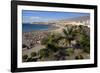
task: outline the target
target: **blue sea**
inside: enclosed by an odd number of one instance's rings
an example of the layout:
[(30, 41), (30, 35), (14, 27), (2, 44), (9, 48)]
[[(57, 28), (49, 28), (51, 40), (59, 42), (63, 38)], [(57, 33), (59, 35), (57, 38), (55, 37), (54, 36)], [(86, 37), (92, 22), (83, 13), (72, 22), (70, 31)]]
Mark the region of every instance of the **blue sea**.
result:
[(36, 30), (34, 31), (39, 30), (48, 30), (50, 27), (50, 25), (37, 24), (30, 24), (26, 23), (28, 24), (24, 23), (26, 24), (22, 24), (22, 28), (23, 32), (28, 32), (33, 31)]

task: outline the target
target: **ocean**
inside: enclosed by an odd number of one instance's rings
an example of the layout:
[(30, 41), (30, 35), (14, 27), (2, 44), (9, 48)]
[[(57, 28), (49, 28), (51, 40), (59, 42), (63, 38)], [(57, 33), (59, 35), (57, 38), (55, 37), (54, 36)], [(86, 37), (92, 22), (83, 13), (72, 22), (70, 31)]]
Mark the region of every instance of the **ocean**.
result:
[(38, 24), (30, 24), (26, 23), (28, 24), (22, 24), (22, 31), (24, 32), (28, 32), (33, 31), (36, 30), (34, 31), (39, 30), (47, 30), (52, 27), (50, 26), (52, 25), (48, 25)]

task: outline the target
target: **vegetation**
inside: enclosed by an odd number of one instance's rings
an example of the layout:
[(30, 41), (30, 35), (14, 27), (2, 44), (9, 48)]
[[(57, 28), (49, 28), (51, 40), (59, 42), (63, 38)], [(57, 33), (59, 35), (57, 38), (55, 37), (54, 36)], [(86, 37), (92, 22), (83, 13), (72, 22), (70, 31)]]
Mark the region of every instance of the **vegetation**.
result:
[(23, 55), (22, 58), (25, 62), (26, 61), (28, 57), (28, 55)]
[(28, 57), (28, 55), (25, 55), (24, 54), (23, 59), (27, 59)]
[(74, 36), (75, 36), (74, 32), (75, 28), (74, 30), (75, 27), (73, 26), (66, 26), (66, 29), (63, 29), (63, 32), (65, 36), (66, 40), (66, 43), (68, 40), (68, 46), (71, 47), (71, 41), (75, 39)]
[(81, 55), (78, 55), (74, 58), (77, 59), (83, 59), (85, 58)]
[(74, 53), (74, 49), (73, 48), (70, 48), (66, 49), (66, 52), (68, 56), (70, 56)]
[(48, 51), (49, 53), (48, 49), (42, 49), (38, 52), (39, 56), (41, 56), (43, 58), (50, 56), (49, 55)]
[(38, 54), (36, 52), (32, 52), (31, 55), (31, 57), (34, 57)]
[[(82, 52), (88, 53), (89, 55), (90, 51), (90, 36), (91, 35), (87, 34), (86, 29), (89, 30), (89, 28), (85, 26), (79, 25), (81, 26), (77, 26), (71, 25), (70, 26), (68, 25), (63, 29), (63, 33), (62, 35), (58, 33), (53, 33), (48, 35), (50, 36), (43, 38), (42, 42), (41, 40), (41, 45), (45, 45), (45, 48), (42, 49), (37, 52), (39, 53), (33, 52), (32, 51), (31, 56), (29, 59), (27, 55), (23, 56), (23, 60), (26, 60), (27, 58), (27, 62), (36, 61), (40, 60), (38, 61), (53, 60), (64, 60), (68, 59), (65, 57), (69, 56), (69, 58), (73, 56), (75, 60), (76, 59), (83, 59), (86, 57), (82, 56), (85, 54), (79, 54), (75, 53), (75, 50), (79, 49), (83, 51)], [(37, 58), (33, 58), (36, 56), (37, 56)], [(24, 44), (23, 46), (25, 47)]]

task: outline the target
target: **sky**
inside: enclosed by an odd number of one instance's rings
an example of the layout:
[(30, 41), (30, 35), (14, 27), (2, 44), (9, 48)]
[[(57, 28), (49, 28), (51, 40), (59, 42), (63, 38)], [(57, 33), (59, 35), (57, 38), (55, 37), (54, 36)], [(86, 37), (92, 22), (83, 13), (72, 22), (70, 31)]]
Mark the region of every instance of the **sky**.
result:
[(41, 22), (52, 21), (59, 20), (72, 18), (82, 16), (89, 16), (89, 13), (82, 13), (68, 12), (59, 12), (45, 11), (41, 11), (27, 10), (22, 10), (22, 19), (23, 23), (28, 23), (37, 22)]

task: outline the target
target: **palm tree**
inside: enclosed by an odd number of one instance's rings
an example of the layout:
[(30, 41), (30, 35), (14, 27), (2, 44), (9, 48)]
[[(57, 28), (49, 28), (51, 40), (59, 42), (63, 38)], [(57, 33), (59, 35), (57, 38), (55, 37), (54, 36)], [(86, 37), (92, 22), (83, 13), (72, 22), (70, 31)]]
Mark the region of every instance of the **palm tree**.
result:
[(71, 41), (74, 40), (75, 34), (75, 32), (76, 26), (67, 26), (66, 29), (63, 29), (63, 32), (65, 36), (67, 43), (68, 41), (68, 46), (71, 47)]

